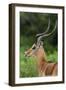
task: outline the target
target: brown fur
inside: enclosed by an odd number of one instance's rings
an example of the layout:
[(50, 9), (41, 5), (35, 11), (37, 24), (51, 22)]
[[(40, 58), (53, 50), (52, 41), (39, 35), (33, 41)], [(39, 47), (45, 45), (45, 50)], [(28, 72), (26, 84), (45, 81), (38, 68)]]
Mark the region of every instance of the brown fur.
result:
[(40, 46), (35, 52), (34, 50), (34, 54), (32, 49), (33, 48), (31, 48), (24, 53), (28, 56), (33, 56), (37, 57), (37, 65), (39, 76), (56, 76), (58, 71), (58, 67), (57, 63), (49, 62), (47, 62), (45, 51), (44, 52), (43, 46)]

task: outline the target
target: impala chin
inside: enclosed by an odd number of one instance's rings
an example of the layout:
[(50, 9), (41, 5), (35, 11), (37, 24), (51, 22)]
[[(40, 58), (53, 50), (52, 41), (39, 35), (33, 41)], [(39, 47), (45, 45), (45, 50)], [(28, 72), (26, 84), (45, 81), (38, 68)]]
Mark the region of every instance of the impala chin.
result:
[(24, 56), (27, 57), (28, 57), (27, 53), (25, 52), (24, 51)]
[(27, 57), (28, 57), (30, 56), (26, 53), (28, 52), (24, 52), (24, 56)]

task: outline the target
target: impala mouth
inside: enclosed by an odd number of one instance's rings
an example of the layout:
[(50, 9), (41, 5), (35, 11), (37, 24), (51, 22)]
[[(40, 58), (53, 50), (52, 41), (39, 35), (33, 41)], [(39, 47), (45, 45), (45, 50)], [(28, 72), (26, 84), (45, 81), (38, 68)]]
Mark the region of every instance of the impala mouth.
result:
[(29, 57), (31, 56), (26, 53), (28, 52), (25, 52), (24, 55), (25, 57)]

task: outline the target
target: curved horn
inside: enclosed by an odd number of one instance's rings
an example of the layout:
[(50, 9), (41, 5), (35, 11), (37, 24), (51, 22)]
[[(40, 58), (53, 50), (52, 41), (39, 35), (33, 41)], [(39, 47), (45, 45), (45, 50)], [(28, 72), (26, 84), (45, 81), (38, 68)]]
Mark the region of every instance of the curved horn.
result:
[(38, 37), (37, 42), (39, 43), (43, 37), (45, 37), (49, 36), (54, 33), (55, 29), (56, 31), (57, 24), (57, 20), (54, 27), (54, 29), (52, 30), (53, 31), (48, 34), (45, 34), (41, 36)]
[(49, 20), (48, 26), (44, 33), (37, 34), (36, 37), (46, 34), (49, 30), (50, 26), (50, 17)]

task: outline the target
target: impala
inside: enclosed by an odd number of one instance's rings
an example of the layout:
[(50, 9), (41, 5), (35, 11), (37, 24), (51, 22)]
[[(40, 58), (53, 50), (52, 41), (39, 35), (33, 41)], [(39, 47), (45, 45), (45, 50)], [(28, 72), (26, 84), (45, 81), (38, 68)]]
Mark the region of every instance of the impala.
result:
[(38, 75), (41, 76), (56, 76), (58, 72), (58, 64), (53, 62), (49, 62), (46, 57), (46, 55), (43, 45), (42, 38), (46, 37), (54, 33), (55, 30), (57, 26), (57, 20), (56, 22), (53, 30), (51, 30), (53, 31), (48, 34), (47, 33), (50, 27), (50, 18), (49, 21), (48, 26), (44, 33), (41, 33), (36, 35), (37, 39), (37, 43), (36, 44), (34, 43), (31, 48), (26, 51), (25, 52), (25, 56), (29, 56), (28, 57), (32, 56), (37, 58), (36, 62), (37, 60), (37, 65)]

